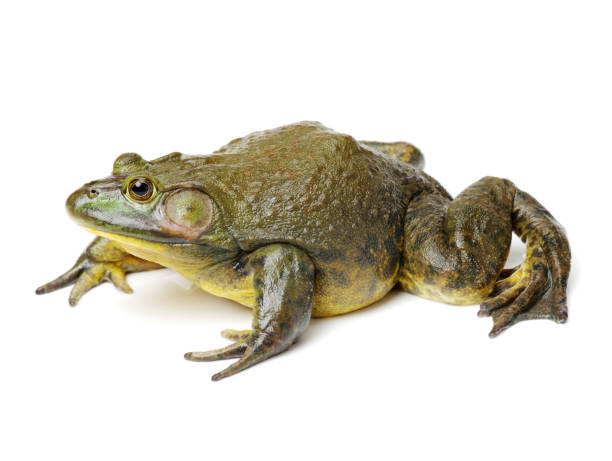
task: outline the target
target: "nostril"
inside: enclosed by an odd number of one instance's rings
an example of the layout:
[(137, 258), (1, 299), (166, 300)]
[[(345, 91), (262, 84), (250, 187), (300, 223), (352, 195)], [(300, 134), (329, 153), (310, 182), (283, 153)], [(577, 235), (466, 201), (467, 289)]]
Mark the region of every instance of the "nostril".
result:
[(98, 190), (93, 188), (92, 188), (88, 190), (88, 197), (90, 198), (94, 198), (98, 196), (99, 194)]

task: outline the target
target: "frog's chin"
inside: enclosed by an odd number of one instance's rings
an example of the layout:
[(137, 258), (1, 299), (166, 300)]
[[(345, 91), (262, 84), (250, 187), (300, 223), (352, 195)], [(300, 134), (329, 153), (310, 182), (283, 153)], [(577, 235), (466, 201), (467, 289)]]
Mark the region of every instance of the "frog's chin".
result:
[(88, 226), (81, 226), (98, 236), (112, 241), (125, 251), (137, 257), (163, 265), (167, 267), (171, 264), (172, 259), (168, 253), (170, 244), (143, 239), (105, 231)]
[(201, 271), (214, 264), (218, 261), (212, 259), (208, 260), (199, 256), (193, 256), (193, 251), (189, 251), (193, 244), (174, 244), (133, 237), (98, 229), (88, 226), (81, 226), (100, 237), (113, 241), (119, 248), (128, 253), (139, 258), (156, 263), (160, 265), (176, 271), (195, 283), (199, 283), (197, 279), (197, 274)]

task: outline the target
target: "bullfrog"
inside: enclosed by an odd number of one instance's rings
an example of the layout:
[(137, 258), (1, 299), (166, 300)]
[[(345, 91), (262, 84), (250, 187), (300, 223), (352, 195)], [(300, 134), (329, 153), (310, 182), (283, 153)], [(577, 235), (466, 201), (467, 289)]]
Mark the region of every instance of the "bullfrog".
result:
[[(194, 361), (238, 360), (212, 377), (213, 381), (223, 379), (288, 349), (306, 329), (312, 317), (328, 317), (347, 313), (375, 303), (396, 286), (413, 295), (455, 305), (480, 304), (479, 315), (493, 317), (492, 338), (519, 321), (546, 318), (563, 324), (567, 319), (567, 282), (570, 269), (570, 249), (564, 229), (542, 205), (507, 179), (485, 176), (454, 198), (434, 179), (423, 171), (424, 157), (411, 143), (360, 141), (315, 122), (302, 122), (239, 137), (209, 155), (193, 156), (175, 152), (148, 162), (136, 153), (124, 153), (116, 159), (110, 176), (86, 184), (67, 197), (67, 213), (79, 224), (97, 235), (69, 271), (35, 290), (38, 295), (74, 284), (68, 300), (73, 307), (89, 289), (109, 280), (123, 292), (131, 292), (125, 274), (162, 268), (173, 269), (203, 290), (253, 308), (251, 330), (223, 330), (222, 335), (232, 343), (216, 350), (186, 353), (184, 358)], [(523, 264), (505, 269), (513, 231), (527, 244)]]

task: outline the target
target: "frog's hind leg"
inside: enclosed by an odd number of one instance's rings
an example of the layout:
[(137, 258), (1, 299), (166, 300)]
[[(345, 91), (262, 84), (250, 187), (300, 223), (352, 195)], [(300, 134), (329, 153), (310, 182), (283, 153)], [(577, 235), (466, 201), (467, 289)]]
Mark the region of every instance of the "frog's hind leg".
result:
[(224, 370), (214, 375), (212, 379), (216, 381), (232, 375), (283, 351), (293, 344), (308, 325), (311, 315), (314, 292), (314, 265), (308, 256), (298, 248), (285, 244), (274, 244), (260, 248), (250, 254), (246, 266), (248, 270), (253, 270), (253, 286), (256, 300), (251, 330), (224, 330), (221, 335), (236, 342), (224, 348), (206, 352), (191, 352), (184, 355), (186, 359), (194, 361), (210, 361), (236, 358), (240, 359)]
[(423, 154), (414, 146), (408, 143), (400, 142), (387, 143), (371, 141), (358, 141), (363, 145), (370, 149), (374, 150), (394, 159), (410, 164), (416, 168), (423, 169), (425, 162)]
[[(565, 324), (568, 316), (566, 291), (571, 259), (570, 247), (562, 227), (543, 206), (527, 193), (517, 189), (514, 199), (513, 208), (513, 229), (527, 245), (527, 252), (523, 264), (512, 273), (502, 274), (496, 283), (493, 291), (481, 306), (479, 316), (491, 315), (497, 327), (493, 329), (492, 334), (497, 334), (513, 324), (522, 320), (546, 318)], [(533, 294), (530, 301), (529, 293)]]
[[(490, 336), (494, 336), (521, 320), (548, 318), (563, 324), (567, 318), (566, 289), (570, 266), (570, 254), (569, 245), (563, 229), (544, 207), (526, 193), (518, 189), (509, 180), (487, 177), (470, 186), (454, 200), (442, 194), (421, 194), (411, 201), (407, 210), (405, 229), (405, 245), (399, 283), (405, 290), (427, 298), (455, 304), (469, 304), (482, 303), (479, 315), (492, 315), (494, 322)], [(527, 244), (527, 255), (521, 267), (510, 270), (503, 269), (508, 253), (513, 229)]]

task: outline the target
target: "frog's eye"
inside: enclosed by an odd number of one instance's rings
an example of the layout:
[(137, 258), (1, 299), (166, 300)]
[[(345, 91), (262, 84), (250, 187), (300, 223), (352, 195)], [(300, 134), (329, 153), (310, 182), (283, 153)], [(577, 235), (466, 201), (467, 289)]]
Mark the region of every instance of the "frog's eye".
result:
[(154, 185), (149, 179), (145, 178), (138, 178), (132, 180), (129, 184), (127, 190), (130, 197), (134, 200), (142, 202), (146, 201), (150, 199), (154, 191)]

